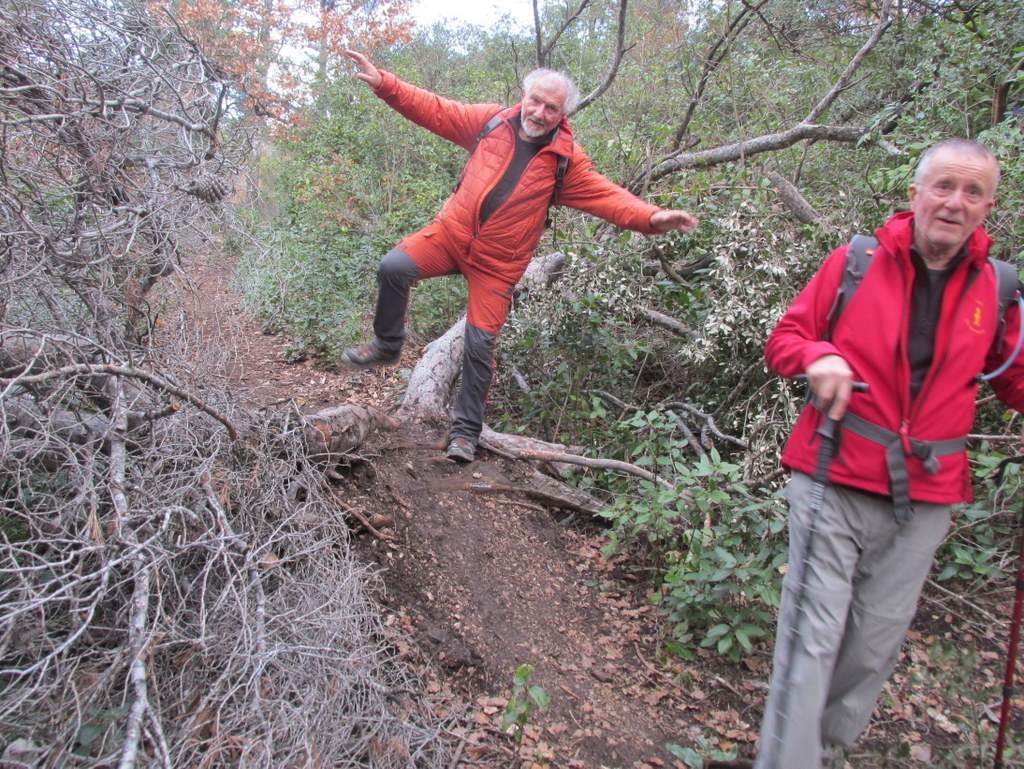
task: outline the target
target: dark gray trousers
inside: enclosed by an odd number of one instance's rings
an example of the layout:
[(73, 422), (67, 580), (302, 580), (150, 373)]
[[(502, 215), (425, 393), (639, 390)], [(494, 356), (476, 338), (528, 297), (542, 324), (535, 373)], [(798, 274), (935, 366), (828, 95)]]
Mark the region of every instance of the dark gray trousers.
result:
[[(486, 398), (493, 378), (493, 359), (497, 336), (467, 323), (465, 327), (461, 384), (453, 409), (453, 419), (450, 436), (468, 438), (476, 447), (483, 425)], [(377, 345), (389, 352), (399, 352), (404, 342), (406, 317), (411, 287), (421, 279), (419, 267), (405, 250), (394, 248), (385, 255), (378, 268), (378, 294), (373, 327)]]

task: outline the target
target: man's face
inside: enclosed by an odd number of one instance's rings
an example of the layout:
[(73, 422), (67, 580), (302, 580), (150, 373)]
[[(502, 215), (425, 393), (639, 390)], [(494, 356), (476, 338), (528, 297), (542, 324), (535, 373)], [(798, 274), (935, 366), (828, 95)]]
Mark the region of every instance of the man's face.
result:
[(981, 224), (994, 205), (994, 190), (996, 182), (996, 168), (990, 159), (956, 151), (950, 148), (943, 148), (933, 156), (924, 176), (919, 183), (911, 184), (909, 189), (911, 206), (914, 216), (915, 243), (926, 260), (945, 262), (956, 255), (975, 229)]
[(565, 113), (564, 107), (567, 94), (563, 83), (557, 78), (543, 78), (531, 86), (529, 90), (523, 92), (521, 117), (523, 138), (534, 141), (543, 138), (559, 124)]

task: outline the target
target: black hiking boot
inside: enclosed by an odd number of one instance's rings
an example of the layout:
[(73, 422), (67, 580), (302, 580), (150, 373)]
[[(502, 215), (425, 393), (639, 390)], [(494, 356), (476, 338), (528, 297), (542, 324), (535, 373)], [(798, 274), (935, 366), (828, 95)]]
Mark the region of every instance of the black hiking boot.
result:
[(445, 455), (450, 459), (460, 464), (467, 464), (473, 461), (475, 456), (475, 447), (470, 439), (460, 436), (451, 438)]
[(345, 350), (341, 355), (340, 360), (341, 364), (346, 367), (364, 370), (379, 367), (394, 366), (400, 361), (400, 352), (388, 352), (380, 348), (376, 342), (371, 342), (358, 347)]

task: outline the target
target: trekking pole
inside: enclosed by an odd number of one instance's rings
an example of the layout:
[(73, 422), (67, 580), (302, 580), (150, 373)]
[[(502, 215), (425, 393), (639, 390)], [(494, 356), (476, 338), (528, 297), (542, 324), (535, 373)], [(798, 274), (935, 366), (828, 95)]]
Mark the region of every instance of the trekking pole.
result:
[[(1024, 611), (1024, 503), (1022, 503), (1019, 525), (1021, 529), (1020, 547), (1018, 554), (1018, 565), (1015, 584), (1015, 594), (1010, 631), (1009, 645), (1005, 672), (995, 757), (994, 769), (1003, 769), (1003, 755), (1009, 718), (1010, 703), (1013, 691), (1015, 666), (1019, 640), (1022, 611)], [(996, 483), (1001, 484), (1007, 469), (1011, 463), (1024, 464), (1024, 454), (1002, 460), (998, 466)]]
[[(810, 521), (805, 545), (799, 565), (799, 572), (792, 621), (785, 639), (785, 655), (781, 658), (786, 664), (781, 672), (782, 682), (778, 711), (779, 727), (776, 731), (776, 744), (767, 764), (772, 769), (786, 769), (778, 766), (778, 750), (789, 724), (789, 707), (793, 653), (800, 634), (801, 620), (805, 613), (804, 603), (807, 586), (807, 574), (817, 527), (817, 521), (823, 507), (829, 468), (837, 450), (841, 420), (829, 419), (826, 406), (821, 409), (823, 420), (816, 432), (820, 437), (820, 443), (809, 501)], [(865, 382), (853, 382), (853, 392), (865, 392), (869, 388)], [(796, 381), (807, 382), (806, 375), (796, 376)]]

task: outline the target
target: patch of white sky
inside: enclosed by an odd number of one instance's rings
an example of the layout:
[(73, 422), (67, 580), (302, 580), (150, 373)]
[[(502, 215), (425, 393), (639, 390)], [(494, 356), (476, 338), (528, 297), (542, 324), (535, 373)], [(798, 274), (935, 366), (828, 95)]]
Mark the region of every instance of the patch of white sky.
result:
[(412, 0), (410, 14), (419, 27), (428, 27), (438, 23), (461, 23), (474, 25), (489, 29), (500, 23), (504, 28), (506, 16), (514, 30), (530, 30), (533, 26), (533, 7), (532, 0), (506, 0), (502, 3), (495, 0)]

